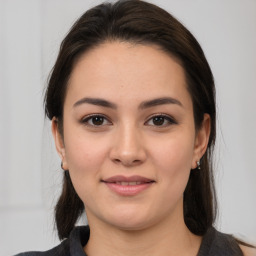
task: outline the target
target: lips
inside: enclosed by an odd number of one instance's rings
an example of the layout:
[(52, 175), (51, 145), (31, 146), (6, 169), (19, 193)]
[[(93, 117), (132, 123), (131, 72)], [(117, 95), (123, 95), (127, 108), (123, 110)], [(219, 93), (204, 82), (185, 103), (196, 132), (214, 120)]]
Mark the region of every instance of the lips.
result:
[(124, 186), (130, 185), (129, 186), (144, 184), (142, 183), (144, 182), (137, 181), (131, 182), (127, 182), (124, 181), (120, 182), (111, 182), (117, 184)]
[(141, 176), (135, 176), (127, 177), (119, 175), (120, 176), (114, 176), (107, 179), (104, 179), (103, 182), (110, 183), (116, 183), (122, 185), (135, 185), (145, 183), (153, 182), (155, 181)]
[(114, 176), (109, 178), (102, 180), (107, 186), (110, 190), (122, 196), (132, 196), (136, 195), (149, 188), (156, 181), (140, 176), (133, 176), (129, 177), (121, 176)]

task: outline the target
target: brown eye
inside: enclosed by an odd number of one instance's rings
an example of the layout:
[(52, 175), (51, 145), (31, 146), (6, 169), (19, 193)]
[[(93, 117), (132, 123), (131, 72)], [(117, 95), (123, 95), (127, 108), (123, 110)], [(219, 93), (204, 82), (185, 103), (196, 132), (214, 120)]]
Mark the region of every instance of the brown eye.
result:
[(165, 121), (165, 117), (161, 116), (155, 116), (157, 117), (153, 117), (152, 120), (153, 124), (157, 126), (159, 126), (163, 125)]
[(82, 122), (83, 123), (89, 126), (100, 126), (112, 124), (107, 120), (107, 118), (101, 115), (92, 115), (90, 116), (89, 116), (83, 119)]
[(100, 116), (94, 116), (96, 117), (92, 117), (91, 120), (91, 121), (93, 125), (98, 125), (96, 126), (101, 125), (104, 123), (104, 118)]
[(165, 127), (170, 125), (177, 124), (177, 122), (171, 117), (167, 115), (156, 115), (152, 117), (146, 122), (146, 125), (152, 126)]

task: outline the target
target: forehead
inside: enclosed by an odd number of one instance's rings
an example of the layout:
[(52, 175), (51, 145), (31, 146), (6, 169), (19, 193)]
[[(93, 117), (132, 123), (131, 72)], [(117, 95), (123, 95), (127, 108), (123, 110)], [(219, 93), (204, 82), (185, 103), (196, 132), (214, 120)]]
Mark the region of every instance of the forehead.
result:
[(67, 94), (67, 98), (72, 98), (76, 100), (80, 97), (90, 96), (94, 97), (114, 99), (126, 99), (132, 101), (149, 98), (168, 96), (173, 97), (181, 97), (185, 101), (190, 101), (190, 97), (187, 88), (184, 70), (180, 63), (162, 50), (158, 46), (150, 45), (133, 44), (125, 42), (107, 42), (82, 55), (74, 67), (68, 85)]

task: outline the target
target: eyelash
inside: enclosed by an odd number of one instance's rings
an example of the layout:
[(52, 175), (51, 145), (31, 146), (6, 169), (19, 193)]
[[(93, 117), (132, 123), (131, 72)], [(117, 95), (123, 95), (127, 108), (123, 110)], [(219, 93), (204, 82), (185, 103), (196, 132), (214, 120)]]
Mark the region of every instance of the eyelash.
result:
[(167, 124), (163, 125), (152, 125), (150, 126), (161, 127), (166, 127), (170, 125), (177, 124), (177, 121), (172, 117), (168, 115), (164, 114), (160, 113), (162, 114), (156, 114), (150, 117), (146, 123), (147, 123), (152, 120), (153, 122), (153, 118), (164, 118), (164, 122), (168, 121), (167, 122)]
[(99, 127), (107, 124), (96, 125), (94, 124), (89, 124), (89, 121), (92, 121), (93, 118), (103, 118), (104, 120), (103, 122), (107, 120), (109, 124), (106, 125), (108, 125), (112, 124), (108, 119), (107, 117), (101, 114), (95, 114), (87, 116), (81, 120), (82, 123), (88, 126), (97, 127)]
[[(81, 120), (81, 124), (82, 123), (88, 126), (95, 127), (99, 127), (107, 125), (111, 125), (112, 124), (106, 116), (101, 114), (95, 114), (87, 116)], [(165, 125), (155, 125), (153, 124), (148, 126), (162, 127), (166, 127), (170, 125), (177, 124), (177, 122), (175, 119), (168, 115), (164, 114), (160, 113), (162, 114), (156, 114), (150, 117), (145, 123), (146, 124), (150, 122), (152, 120), (153, 122), (153, 118), (164, 118)], [(93, 118), (101, 118), (103, 119), (103, 123), (98, 125), (96, 125), (92, 123), (90, 124), (89, 122), (93, 120)], [(105, 121), (109, 122), (106, 124), (104, 124)], [(167, 121), (167, 125), (166, 123)]]

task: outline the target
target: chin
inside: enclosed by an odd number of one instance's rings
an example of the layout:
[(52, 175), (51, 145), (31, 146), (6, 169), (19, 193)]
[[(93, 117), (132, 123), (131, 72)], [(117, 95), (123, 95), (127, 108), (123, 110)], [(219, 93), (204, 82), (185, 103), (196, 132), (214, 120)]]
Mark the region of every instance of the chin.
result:
[(118, 221), (120, 222), (115, 221), (114, 223), (110, 223), (111, 225), (120, 230), (127, 231), (138, 231), (146, 229), (151, 226), (150, 223), (146, 222), (144, 221), (146, 220), (141, 221), (137, 221), (137, 222), (126, 220), (128, 221)]
[(145, 212), (145, 211), (140, 214), (139, 211), (130, 211), (126, 209), (126, 212), (112, 215), (113, 216), (107, 216), (110, 218), (106, 218), (106, 221), (112, 226), (121, 230), (130, 231), (136, 231), (143, 230), (151, 226), (156, 222), (157, 222), (155, 218), (154, 219), (152, 215), (150, 218), (150, 214)]

